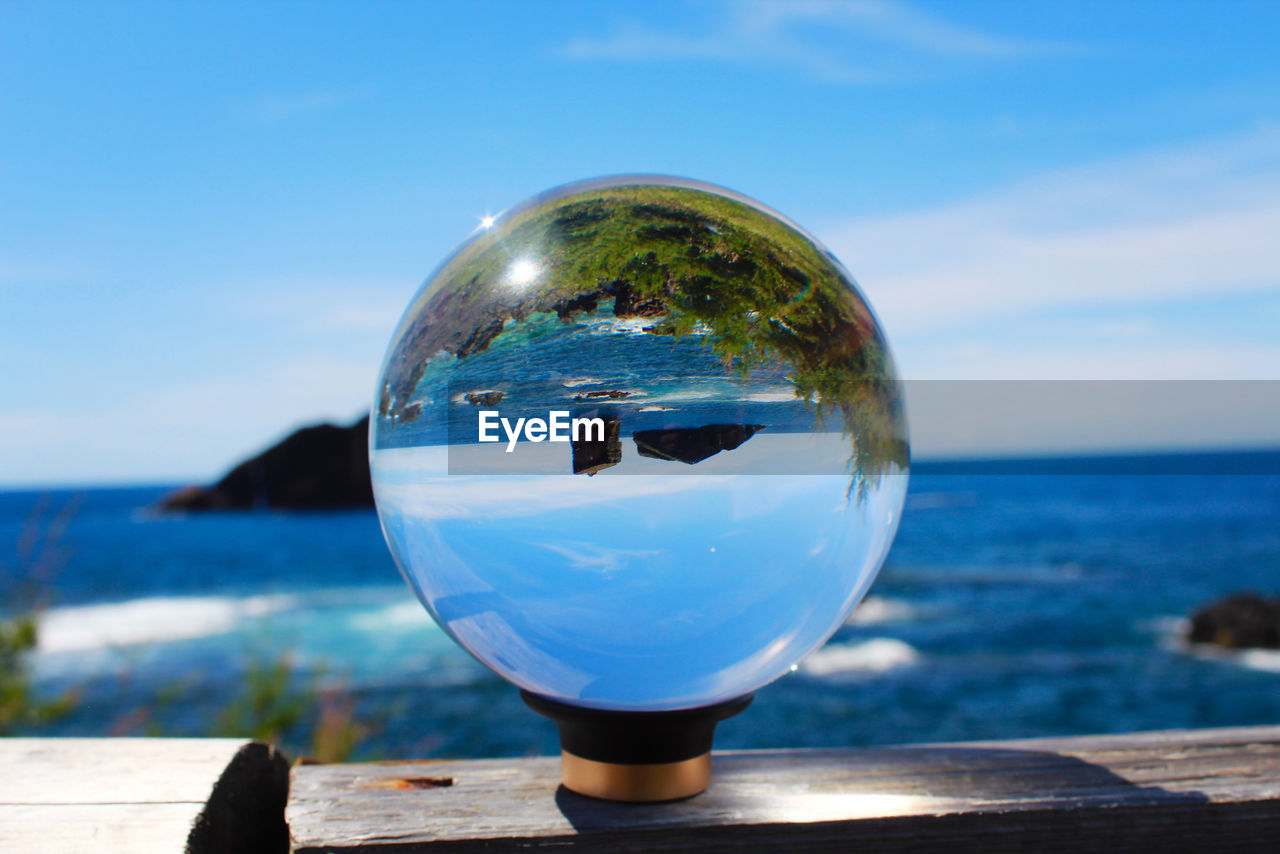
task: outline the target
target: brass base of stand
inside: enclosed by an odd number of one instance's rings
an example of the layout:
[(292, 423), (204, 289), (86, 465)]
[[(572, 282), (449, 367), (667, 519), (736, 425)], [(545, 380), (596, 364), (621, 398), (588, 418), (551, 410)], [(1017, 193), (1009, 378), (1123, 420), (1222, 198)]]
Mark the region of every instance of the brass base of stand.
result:
[(637, 803), (669, 801), (691, 797), (705, 790), (710, 785), (710, 752), (683, 761), (655, 764), (625, 764), (601, 762), (583, 758), (562, 750), (562, 781), (565, 787), (580, 794), (605, 800)]

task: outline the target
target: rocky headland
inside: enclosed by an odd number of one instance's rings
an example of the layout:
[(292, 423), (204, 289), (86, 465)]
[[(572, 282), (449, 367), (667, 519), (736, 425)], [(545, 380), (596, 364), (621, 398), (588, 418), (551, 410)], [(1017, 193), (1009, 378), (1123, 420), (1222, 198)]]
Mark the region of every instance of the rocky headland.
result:
[(321, 424), (300, 429), (261, 453), (237, 465), (213, 485), (184, 487), (162, 498), (157, 509), (167, 512), (225, 511), (263, 509), (323, 510), (374, 507), (368, 458), (368, 436), (369, 420), (367, 416), (348, 426)]

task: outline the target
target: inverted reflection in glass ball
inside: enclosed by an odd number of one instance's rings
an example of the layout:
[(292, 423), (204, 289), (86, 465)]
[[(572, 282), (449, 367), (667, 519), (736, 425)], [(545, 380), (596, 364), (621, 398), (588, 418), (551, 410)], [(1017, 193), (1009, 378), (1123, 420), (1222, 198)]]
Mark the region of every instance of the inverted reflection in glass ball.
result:
[(837, 629), (868, 588), (892, 541), (905, 494), (908, 448), (898, 380), (883, 334), (850, 277), (826, 250), (781, 216), (725, 189), (680, 179), (627, 177), (568, 184), (483, 223), (418, 292), (392, 338), (375, 399), (371, 453), (376, 498), (386, 537), (403, 573), (437, 621), (480, 661), (524, 689), (579, 706), (623, 710), (665, 710), (711, 704), (745, 694), (778, 677)]

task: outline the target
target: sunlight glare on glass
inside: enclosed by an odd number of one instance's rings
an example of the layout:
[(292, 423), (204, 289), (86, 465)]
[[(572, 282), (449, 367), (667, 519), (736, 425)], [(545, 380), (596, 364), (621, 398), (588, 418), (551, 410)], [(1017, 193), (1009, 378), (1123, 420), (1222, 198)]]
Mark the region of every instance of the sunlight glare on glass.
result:
[(524, 286), (530, 283), (538, 276), (540, 269), (536, 263), (528, 258), (518, 258), (512, 263), (507, 272), (506, 280), (510, 284), (517, 286)]

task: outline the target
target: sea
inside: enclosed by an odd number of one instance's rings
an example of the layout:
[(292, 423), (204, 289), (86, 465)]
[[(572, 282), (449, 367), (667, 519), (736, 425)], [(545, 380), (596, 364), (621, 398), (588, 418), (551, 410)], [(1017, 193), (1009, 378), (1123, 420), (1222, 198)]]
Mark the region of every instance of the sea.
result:
[[(1192, 467), (1176, 455), (1114, 457), (1081, 469), (1046, 461), (1004, 466), (915, 465), (897, 538), (867, 598), (832, 638), (784, 677), (758, 691), (750, 708), (719, 726), (719, 748), (838, 747), (1280, 723), (1280, 651), (1229, 652), (1189, 647), (1181, 639), (1189, 614), (1217, 597), (1243, 590), (1280, 594), (1280, 453), (1199, 454)], [(435, 625), (396, 571), (373, 511), (311, 513), (261, 512), (159, 515), (150, 508), (171, 486), (0, 491), (0, 580), (8, 613), (40, 600), (37, 647), (24, 661), (37, 698), (71, 698), (67, 711), (51, 721), (24, 724), (18, 732), (63, 736), (208, 735), (252, 669), (287, 660), (293, 681), (344, 699), (360, 730), (354, 758), (511, 756), (557, 752), (555, 727), (523, 706), (514, 688), (473, 660)]]

